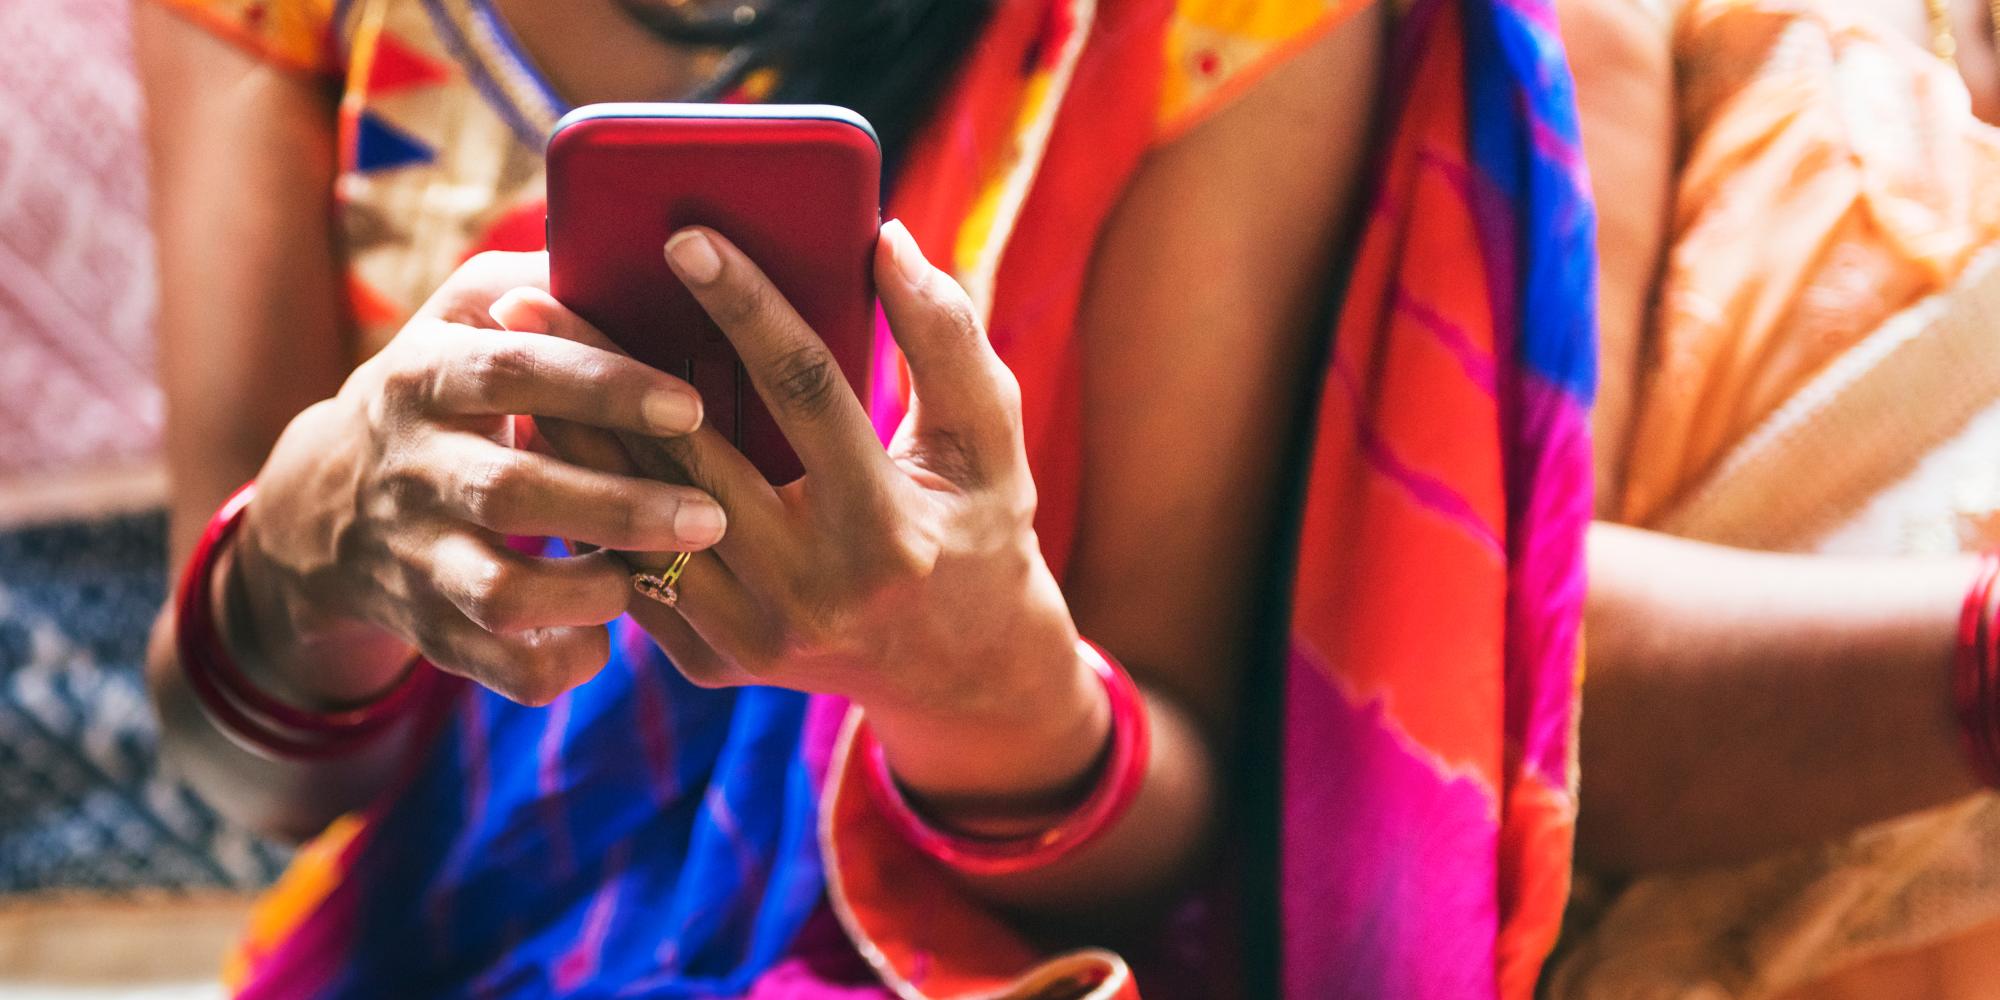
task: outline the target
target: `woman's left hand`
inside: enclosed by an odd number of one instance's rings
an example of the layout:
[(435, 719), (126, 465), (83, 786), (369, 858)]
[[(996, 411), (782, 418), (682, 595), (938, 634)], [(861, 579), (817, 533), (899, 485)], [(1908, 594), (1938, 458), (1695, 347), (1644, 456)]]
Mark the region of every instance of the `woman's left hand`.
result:
[[(1024, 450), (1018, 383), (989, 344), (971, 302), (954, 280), (928, 263), (904, 227), (884, 225), (874, 264), (878, 295), (910, 370), (914, 396), (909, 414), (886, 450), (828, 349), (754, 263), (712, 230), (684, 229), (666, 244), (667, 261), (735, 346), (754, 384), (803, 463), (803, 478), (775, 488), (726, 440), (709, 426), (678, 440), (621, 436), (622, 452), (600, 433), (572, 426), (544, 426), (543, 435), (573, 460), (608, 467), (632, 462), (647, 475), (698, 487), (720, 500), (729, 522), (721, 542), (692, 558), (681, 577), (674, 609), (635, 594), (630, 610), (689, 678), (706, 686), (762, 684), (841, 695), (863, 706), (901, 781), (947, 810), (954, 800), (980, 805), (1057, 799), (1087, 773), (1104, 745), (1109, 725), (1104, 693), (1076, 652), (1076, 629), (1032, 528), (1037, 497)], [(604, 336), (541, 291), (522, 288), (493, 305), (490, 313), (505, 326), (609, 346)], [(657, 572), (673, 557), (628, 553), (634, 567)]]

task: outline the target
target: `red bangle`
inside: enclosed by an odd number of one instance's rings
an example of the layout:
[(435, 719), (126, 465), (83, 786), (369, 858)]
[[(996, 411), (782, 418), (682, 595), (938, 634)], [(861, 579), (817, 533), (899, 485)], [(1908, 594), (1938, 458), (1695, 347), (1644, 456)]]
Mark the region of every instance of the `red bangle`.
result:
[(2000, 630), (1994, 621), (1993, 597), (1996, 581), (2000, 579), (2000, 552), (1983, 552), (1961, 610), (1953, 667), (1952, 690), (1954, 704), (1968, 761), (1980, 780), (1990, 787), (2000, 788), (2000, 710), (2000, 650)]
[(1111, 711), (1111, 738), (1096, 786), (1073, 812), (1039, 833), (1015, 838), (981, 838), (938, 829), (914, 809), (897, 784), (882, 748), (864, 723), (855, 736), (867, 770), (869, 788), (882, 813), (901, 836), (935, 860), (967, 874), (985, 876), (1016, 874), (1042, 868), (1070, 855), (1100, 837), (1122, 817), (1140, 792), (1150, 763), (1150, 724), (1143, 698), (1127, 672), (1100, 647), (1080, 638), (1077, 650), (1105, 686)]
[(415, 658), (402, 679), (386, 694), (357, 709), (320, 713), (292, 706), (259, 689), (240, 669), (221, 638), (213, 608), (212, 579), (219, 557), (241, 524), (242, 516), (257, 491), (254, 481), (238, 489), (220, 507), (203, 533), (181, 578), (176, 597), (176, 643), (182, 669), (198, 701), (225, 732), (248, 749), (287, 759), (322, 759), (346, 755), (403, 717), (426, 685), (429, 674)]

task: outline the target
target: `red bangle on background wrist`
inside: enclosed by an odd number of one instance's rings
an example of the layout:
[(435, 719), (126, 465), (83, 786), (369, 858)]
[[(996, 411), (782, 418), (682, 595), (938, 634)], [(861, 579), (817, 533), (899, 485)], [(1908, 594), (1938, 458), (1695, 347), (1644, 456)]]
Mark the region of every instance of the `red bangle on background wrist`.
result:
[(1122, 818), (1138, 795), (1150, 765), (1150, 722), (1142, 695), (1126, 671), (1102, 649), (1087, 640), (1078, 639), (1077, 651), (1104, 685), (1109, 700), (1111, 719), (1110, 739), (1093, 789), (1073, 811), (1038, 833), (1020, 837), (992, 838), (968, 835), (941, 829), (918, 813), (895, 780), (882, 747), (864, 723), (856, 737), (870, 792), (885, 818), (901, 836), (936, 861), (970, 875), (995, 876), (1021, 873), (1047, 867), (1098, 839)]
[(384, 696), (353, 710), (317, 712), (295, 707), (258, 688), (243, 672), (223, 641), (213, 605), (213, 576), (222, 553), (239, 528), (243, 515), (257, 491), (253, 480), (233, 493), (211, 518), (181, 577), (176, 595), (176, 645), (182, 669), (200, 705), (227, 735), (252, 751), (287, 759), (322, 759), (347, 755), (401, 719), (426, 686), (431, 672), (415, 657), (401, 679)]
[(1962, 607), (1953, 666), (1952, 690), (1955, 709), (1968, 761), (1980, 780), (1989, 787), (2000, 788), (2000, 627), (1995, 627), (1993, 601), (1996, 581), (2000, 579), (2000, 552), (1991, 551), (1981, 554), (1977, 570)]

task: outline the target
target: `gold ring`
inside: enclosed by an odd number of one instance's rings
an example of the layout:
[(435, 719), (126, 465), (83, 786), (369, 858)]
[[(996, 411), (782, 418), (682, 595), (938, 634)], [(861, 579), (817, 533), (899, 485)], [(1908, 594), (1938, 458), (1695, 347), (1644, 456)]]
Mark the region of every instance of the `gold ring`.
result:
[(635, 572), (631, 578), (634, 589), (644, 596), (670, 608), (676, 607), (679, 600), (677, 583), (692, 557), (692, 552), (680, 552), (664, 571), (657, 573)]

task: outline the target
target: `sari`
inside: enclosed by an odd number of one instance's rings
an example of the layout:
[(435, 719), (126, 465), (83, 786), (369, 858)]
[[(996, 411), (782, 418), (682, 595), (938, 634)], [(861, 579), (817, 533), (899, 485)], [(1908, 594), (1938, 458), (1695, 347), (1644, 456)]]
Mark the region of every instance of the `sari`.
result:
[[(1856, 10), (1814, 0), (1694, 0), (1681, 11), (1675, 42), (1683, 152), (1667, 264), (1655, 309), (1624, 491), (1614, 504), (1624, 521), (1677, 535), (1746, 548), (1846, 555), (1939, 555), (2000, 545), (2000, 477), (1991, 460), (2000, 439), (2000, 354), (1991, 335), (2000, 295), (2000, 132), (1975, 119), (1964, 87), (1950, 66)], [(1698, 996), (1747, 1000), (1814, 992), (1870, 961), (1949, 941), (2000, 921), (2000, 798), (1987, 794), (1742, 864), (1643, 877), (1626, 884), (1589, 884), (1547, 992), (1565, 1000)]]
[[(1528, 997), (1567, 889), (1582, 537), (1590, 504), (1586, 408), (1593, 387), (1591, 218), (1566, 67), (1547, 0), (1424, 0), (1401, 21), (1385, 144), (1349, 280), (1333, 321), (1301, 484), (1301, 523), (1289, 621), (1293, 652), (1261, 677), (1266, 766), (1283, 780), (1238, 817), (1252, 853), (1247, 966), (1209, 982), (1164, 974), (1147, 992), (1404, 998)], [(491, 995), (1136, 997), (1125, 960), (1099, 949), (1053, 957), (888, 831), (849, 764), (856, 713), (838, 700), (769, 689), (695, 690), (626, 619), (605, 673), (544, 709), (525, 709), (473, 688), (438, 706), (438, 735), (403, 787), (323, 833), (264, 904), (233, 969), (240, 997), (418, 991)], [(1076, 314), (1096, 234), (1149, 149), (1187, 130), (1359, 6), (1339, 0), (1019, 0), (1001, 5), (900, 174), (888, 208), (967, 288), (1020, 384), (1042, 545), (1059, 576), (1072, 542), (1081, 465)], [(346, 65), (343, 198), (355, 263), (353, 311), (362, 330), (383, 337), (458, 255), (411, 263), (409, 248), (442, 233), (479, 231), (486, 246), (537, 247), (534, 152), (559, 103), (486, 5), (474, 0), (293, 0), (293, 14), (254, 0), (167, 0), (303, 67)], [(414, 92), (450, 77), (449, 62), (498, 114), (475, 126), (527, 150), (477, 158), (424, 139)], [(908, 383), (887, 335), (879, 337), (871, 412), (885, 433), (900, 418)], [(441, 163), (512, 207), (496, 212), (396, 172)], [(333, 40), (262, 46), (259, 34), (290, 17)]]

